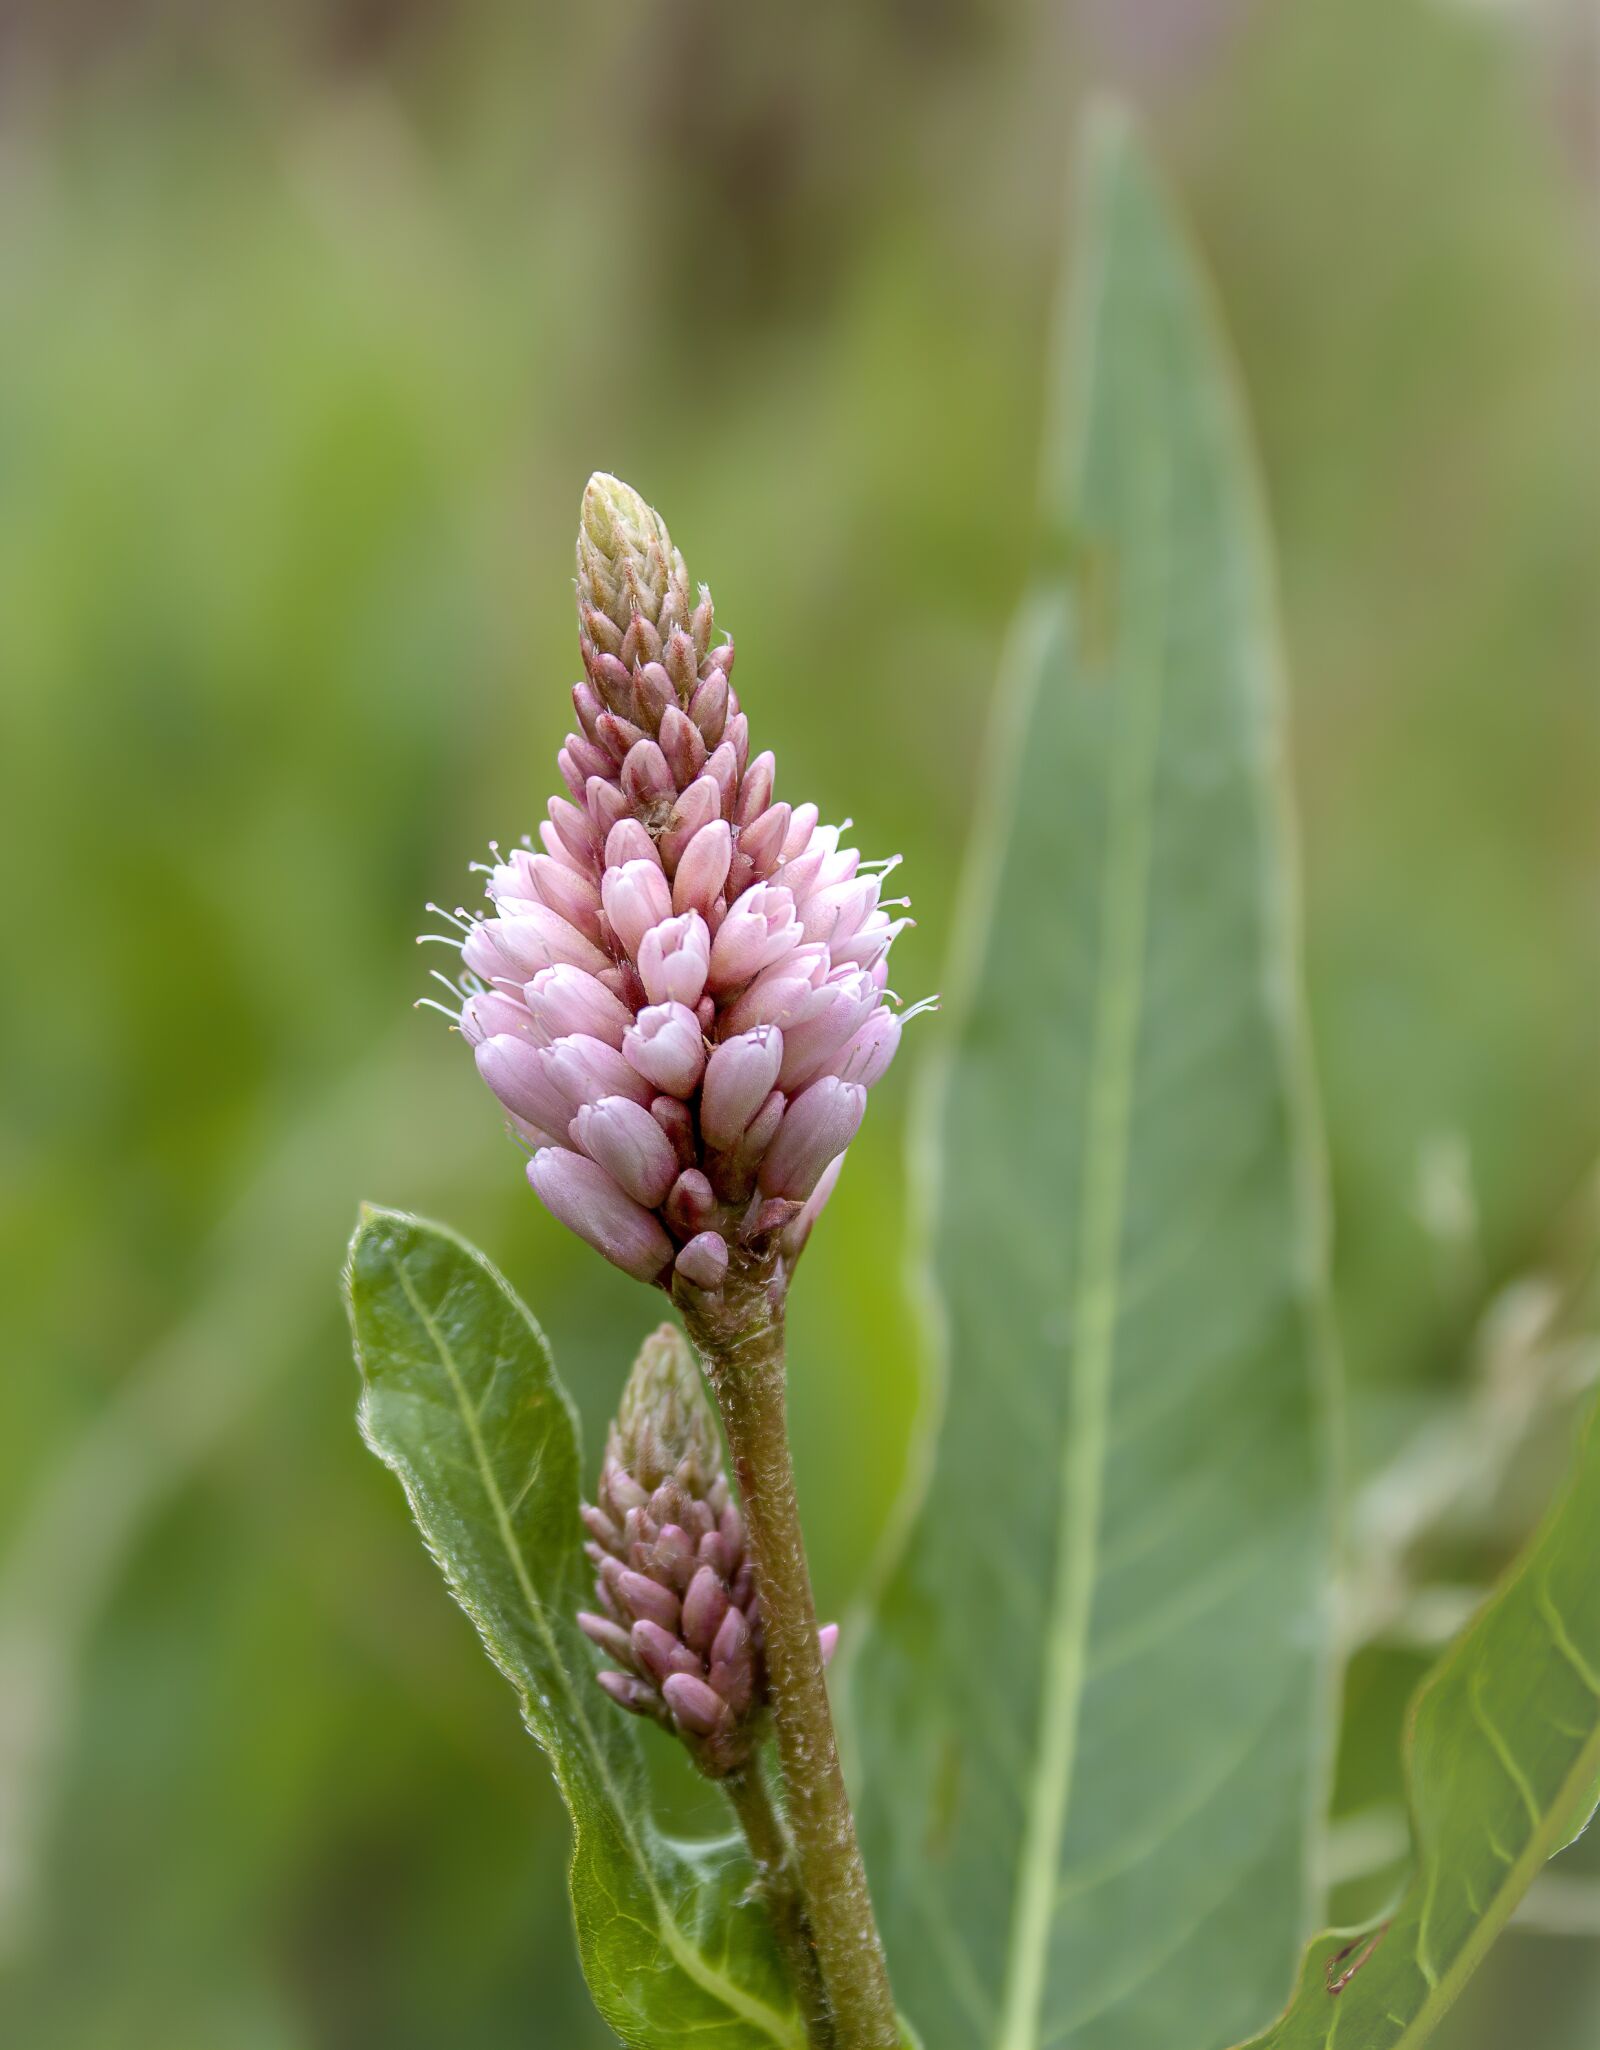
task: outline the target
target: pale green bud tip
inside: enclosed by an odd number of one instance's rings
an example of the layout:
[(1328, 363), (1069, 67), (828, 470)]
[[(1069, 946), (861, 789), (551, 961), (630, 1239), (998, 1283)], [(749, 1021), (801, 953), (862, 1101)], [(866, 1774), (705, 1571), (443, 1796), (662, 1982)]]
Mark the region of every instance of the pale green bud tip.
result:
[(648, 1492), (687, 1466), (686, 1480), (692, 1477), (707, 1486), (721, 1473), (721, 1451), (716, 1426), (694, 1357), (684, 1335), (672, 1324), (663, 1324), (645, 1340), (621, 1397), (608, 1454)]
[(578, 612), (584, 636), (615, 655), (635, 616), (641, 615), (664, 636), (674, 626), (688, 623), (688, 575), (661, 516), (632, 488), (612, 475), (596, 472), (590, 479), (583, 494), (576, 551)]

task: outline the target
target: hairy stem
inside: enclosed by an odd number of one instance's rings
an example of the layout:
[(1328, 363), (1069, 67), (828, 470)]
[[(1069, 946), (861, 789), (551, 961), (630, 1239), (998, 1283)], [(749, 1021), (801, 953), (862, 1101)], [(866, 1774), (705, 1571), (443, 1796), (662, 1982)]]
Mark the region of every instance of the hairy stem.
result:
[(753, 1761), (746, 1772), (728, 1777), (723, 1783), (743, 1828), (758, 1877), (758, 1889), (767, 1908), (813, 2050), (836, 2050), (837, 2038), (800, 1889), (791, 1845), (769, 1794), (758, 1763)]
[(778, 1291), (752, 1288), (737, 1294), (731, 1285), (714, 1320), (684, 1308), (717, 1398), (740, 1486), (763, 1616), (767, 1677), (800, 1885), (839, 2050), (897, 2050), (899, 2030), (840, 1763), (818, 1640), (818, 1628), (796, 1497), (786, 1419), (783, 1313)]

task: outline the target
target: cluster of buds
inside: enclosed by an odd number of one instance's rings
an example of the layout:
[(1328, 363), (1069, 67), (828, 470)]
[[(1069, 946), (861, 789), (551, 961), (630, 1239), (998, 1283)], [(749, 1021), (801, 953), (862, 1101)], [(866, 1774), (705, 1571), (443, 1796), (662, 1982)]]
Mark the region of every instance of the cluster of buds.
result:
[[(620, 1706), (660, 1723), (685, 1741), (700, 1771), (718, 1779), (743, 1769), (764, 1732), (766, 1704), (760, 1612), (741, 1512), (730, 1494), (715, 1424), (687, 1344), (676, 1328), (665, 1324), (646, 1341), (628, 1381), (608, 1441), (595, 1503), (583, 1509), (600, 1610), (578, 1616), (581, 1629), (616, 1665), (599, 1673), (599, 1683)], [(820, 1633), (824, 1660), (832, 1655), (838, 1627), (830, 1625)]]
[(887, 952), (903, 923), (880, 898), (891, 861), (868, 869), (811, 805), (777, 801), (771, 753), (750, 757), (747, 720), (731, 687), (732, 642), (713, 645), (712, 599), (703, 585), (693, 602), (683, 562), (656, 512), (616, 479), (597, 474), (584, 492), (578, 547), (577, 598), (585, 678), (572, 689), (578, 724), (558, 756), (569, 796), (552, 798), (539, 840), (497, 857), (486, 884), (493, 912), (464, 922), (461, 1026), (484, 1077), (532, 1152), (528, 1178), (549, 1210), (626, 1272), (669, 1289), (719, 1292), (731, 1269), (797, 1257), (862, 1119), (868, 1090), (892, 1061), (903, 1024), (887, 992)]

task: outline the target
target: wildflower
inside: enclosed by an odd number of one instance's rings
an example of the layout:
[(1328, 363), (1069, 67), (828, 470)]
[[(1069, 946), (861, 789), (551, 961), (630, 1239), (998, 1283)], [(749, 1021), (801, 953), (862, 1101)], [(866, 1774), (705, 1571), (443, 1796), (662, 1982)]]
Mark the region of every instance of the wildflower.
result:
[[(761, 1617), (743, 1519), (730, 1493), (713, 1419), (687, 1344), (673, 1325), (663, 1325), (645, 1342), (625, 1389), (608, 1440), (596, 1501), (583, 1510), (597, 1573), (597, 1610), (578, 1616), (579, 1627), (615, 1663), (598, 1674), (599, 1683), (618, 1705), (656, 1721), (685, 1741), (699, 1769), (717, 1779), (741, 1771), (765, 1732), (767, 1696)], [(836, 1625), (820, 1632), (824, 1659), (834, 1650)]]
[(532, 1151), (528, 1178), (550, 1211), (625, 1271), (671, 1290), (717, 1293), (730, 1272), (792, 1266), (832, 1187), (873, 1085), (893, 1060), (903, 1021), (887, 991), (888, 951), (906, 921), (881, 894), (893, 861), (867, 868), (811, 805), (777, 800), (773, 755), (750, 756), (748, 723), (731, 684), (732, 642), (715, 644), (712, 599), (703, 585), (693, 599), (683, 561), (658, 515), (618, 479), (596, 474), (584, 494), (577, 550), (577, 603), (585, 678), (572, 689), (577, 721), (557, 759), (569, 795), (552, 798), (538, 840), (495, 860), (487, 885), (493, 913), (466, 923), (460, 947), (467, 972), (459, 1022), (481, 1072)]

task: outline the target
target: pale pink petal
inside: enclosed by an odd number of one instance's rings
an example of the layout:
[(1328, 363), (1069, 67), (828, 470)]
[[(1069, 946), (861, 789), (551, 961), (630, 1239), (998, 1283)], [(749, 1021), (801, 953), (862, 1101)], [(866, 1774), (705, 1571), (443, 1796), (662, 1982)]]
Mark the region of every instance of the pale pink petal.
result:
[(826, 1075), (794, 1099), (788, 1106), (776, 1136), (761, 1162), (758, 1182), (764, 1194), (804, 1198), (812, 1194), (828, 1164), (846, 1148), (857, 1131), (865, 1111), (867, 1089)]
[(624, 1054), (634, 1068), (657, 1089), (677, 1097), (689, 1097), (700, 1081), (706, 1062), (704, 1037), (696, 1014), (681, 1002), (653, 1005), (641, 1011), (621, 1042)]
[(571, 1136), (637, 1202), (652, 1209), (662, 1202), (677, 1177), (678, 1163), (673, 1145), (647, 1109), (627, 1097), (609, 1096), (579, 1109), (571, 1124)]
[(546, 1206), (555, 1216), (617, 1266), (640, 1280), (653, 1281), (674, 1257), (673, 1245), (653, 1213), (628, 1197), (602, 1167), (583, 1156), (550, 1148), (537, 1153), (528, 1164), (528, 1179)]
[(706, 1145), (723, 1149), (733, 1147), (774, 1086), (784, 1055), (784, 1034), (774, 1026), (761, 1026), (714, 1046), (707, 1063), (701, 1098), (701, 1129)]

